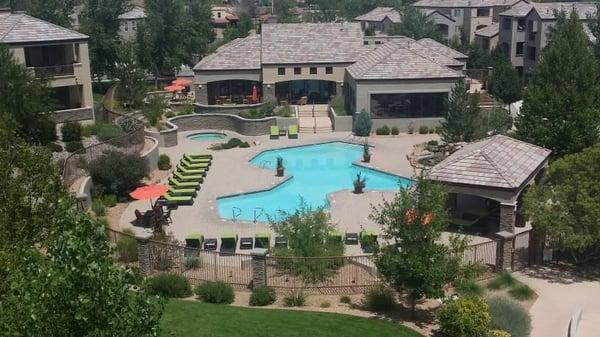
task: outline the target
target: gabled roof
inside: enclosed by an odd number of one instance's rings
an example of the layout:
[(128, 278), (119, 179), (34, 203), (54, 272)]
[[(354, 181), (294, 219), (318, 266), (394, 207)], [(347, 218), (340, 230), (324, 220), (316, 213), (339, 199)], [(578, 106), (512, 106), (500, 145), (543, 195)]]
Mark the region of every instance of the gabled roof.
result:
[(490, 38), (498, 35), (499, 33), (499, 23), (495, 22), (488, 26), (487, 26), (475, 31), (475, 35)]
[(555, 13), (558, 12), (565, 11), (568, 16), (573, 10), (576, 11), (580, 19), (584, 20), (596, 15), (597, 9), (597, 4), (590, 2), (550, 2), (548, 3), (532, 3), (534, 9), (538, 14), (542, 20), (552, 19), (556, 19)]
[(405, 43), (405, 48), (407, 48), (421, 56), (429, 59), (441, 65), (449, 67), (464, 67), (465, 63), (456, 59), (440, 53), (430, 48), (426, 45), (420, 43), (412, 39), (408, 38), (402, 42)]
[(523, 0), (420, 0), (412, 4), (413, 6), (418, 7), (450, 8), (473, 8), (484, 7), (507, 6), (511, 6)]
[(440, 54), (442, 54), (455, 59), (467, 59), (468, 56), (435, 40), (428, 38), (424, 38), (417, 41), (420, 44), (426, 46), (430, 49)]
[(509, 189), (515, 189), (521, 187), (528, 179), (534, 173), (545, 163), (551, 152), (547, 149), (502, 135), (495, 135), (473, 143), (466, 145), (432, 168), (429, 178), (433, 180), (449, 183)]
[(509, 9), (505, 11), (500, 13), (500, 15), (506, 16), (519, 17), (525, 17), (531, 11), (533, 7), (531, 4), (524, 2), (520, 2), (515, 5)]
[(123, 20), (127, 20), (142, 19), (146, 18), (145, 11), (143, 7), (138, 6), (134, 6), (132, 9), (118, 16), (118, 19)]
[(353, 20), (358, 21), (381, 22), (383, 22), (387, 16), (392, 23), (401, 23), (401, 16), (399, 12), (395, 8), (391, 7), (376, 7), (368, 13), (358, 16)]
[(359, 23), (300, 23), (298, 24), (263, 24), (261, 33), (262, 41), (261, 55), (263, 64), (341, 63), (354, 63), (365, 50), (363, 43), (363, 34)]
[(194, 70), (257, 70), (261, 68), (260, 55), (261, 46), (260, 41), (260, 35), (253, 34), (247, 37), (236, 39), (220, 47), (213, 53), (205, 57), (193, 67)]
[(0, 43), (12, 44), (21, 43), (46, 42), (71, 41), (86, 40), (89, 36), (77, 32), (22, 13), (18, 13), (0, 12)]
[(436, 13), (444, 17), (453, 22), (455, 22), (455, 20), (450, 16), (436, 9), (418, 8), (426, 17), (428, 17)]
[(355, 63), (347, 68), (348, 73), (355, 79), (362, 80), (416, 79), (439, 78), (458, 78), (462, 76), (460, 73), (436, 62), (432, 58), (421, 55), (420, 46), (417, 46), (414, 50), (410, 48), (410, 44), (417, 44), (414, 40), (406, 38), (412, 42), (401, 39), (387, 42), (381, 45), (371, 52), (364, 55)]

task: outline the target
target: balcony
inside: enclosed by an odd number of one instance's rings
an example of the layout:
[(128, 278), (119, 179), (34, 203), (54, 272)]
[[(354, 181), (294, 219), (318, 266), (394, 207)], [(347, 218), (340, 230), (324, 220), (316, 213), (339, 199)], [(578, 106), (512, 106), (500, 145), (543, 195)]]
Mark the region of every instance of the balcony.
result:
[(64, 64), (62, 65), (43, 66), (29, 67), (29, 69), (32, 69), (37, 77), (48, 77), (65, 76), (74, 75), (74, 64)]
[(535, 41), (536, 39), (536, 34), (537, 36), (536, 32), (531, 32), (529, 33), (528, 34), (528, 40), (531, 41)]

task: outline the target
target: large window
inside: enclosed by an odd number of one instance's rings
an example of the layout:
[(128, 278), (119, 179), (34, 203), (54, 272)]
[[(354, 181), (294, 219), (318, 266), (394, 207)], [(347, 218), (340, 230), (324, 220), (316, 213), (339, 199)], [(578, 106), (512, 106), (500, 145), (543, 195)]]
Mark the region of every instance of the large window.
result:
[(536, 59), (536, 48), (534, 47), (527, 47), (527, 59), (530, 60), (535, 61)]
[(478, 8), (477, 11), (477, 17), (486, 17), (490, 16), (490, 9), (488, 8)]
[(325, 73), (328, 74), (333, 74), (333, 67), (325, 67)]
[(516, 45), (516, 56), (521, 56), (523, 55), (524, 43), (525, 42), (517, 42)]
[(82, 93), (83, 89), (82, 85), (74, 85), (76, 86), (56, 87), (50, 89), (50, 96), (54, 105), (56, 110), (60, 110), (80, 108), (82, 107)]
[(512, 25), (512, 19), (510, 18), (503, 18), (502, 21), (502, 29), (505, 30), (510, 30)]
[(279, 67), (278, 70), (278, 75), (285, 75), (285, 68), (281, 67)]
[(296, 75), (300, 75), (302, 72), (300, 67), (295, 67), (294, 70), (294, 74)]
[(371, 95), (371, 116), (374, 118), (411, 118), (434, 117), (442, 117), (444, 101), (448, 93), (404, 93), (402, 94), (375, 94)]
[(312, 104), (323, 104), (328, 102), (332, 96), (336, 95), (336, 83), (332, 81), (312, 80), (295, 80), (291, 81), (288, 81), (276, 83), (275, 92), (277, 98), (279, 102), (286, 101), (291, 104), (296, 104), (301, 98), (306, 97), (307, 103)]

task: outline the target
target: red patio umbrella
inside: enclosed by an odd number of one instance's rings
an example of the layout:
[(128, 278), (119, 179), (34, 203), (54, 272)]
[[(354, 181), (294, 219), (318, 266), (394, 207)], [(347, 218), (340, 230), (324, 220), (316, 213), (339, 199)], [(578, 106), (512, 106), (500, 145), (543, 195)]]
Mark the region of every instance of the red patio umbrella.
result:
[(258, 94), (256, 85), (253, 85), (252, 92), (252, 102), (255, 104), (258, 100)]
[(155, 185), (150, 185), (142, 186), (137, 188), (133, 191), (129, 193), (130, 197), (137, 200), (151, 200), (155, 198), (158, 198), (165, 194), (169, 189), (168, 185), (157, 184)]
[(192, 84), (192, 80), (180, 78), (177, 79), (172, 81), (171, 84), (174, 85), (178, 86), (187, 87), (191, 85)]
[(179, 92), (185, 89), (185, 87), (178, 85), (169, 85), (164, 88), (165, 91), (172, 92)]

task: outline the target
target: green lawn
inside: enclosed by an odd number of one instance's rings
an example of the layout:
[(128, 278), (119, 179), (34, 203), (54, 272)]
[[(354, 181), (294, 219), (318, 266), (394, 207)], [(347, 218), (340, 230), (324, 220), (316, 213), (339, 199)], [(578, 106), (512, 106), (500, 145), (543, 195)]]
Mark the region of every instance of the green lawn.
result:
[(172, 336), (249, 337), (266, 337), (270, 336), (279, 337), (295, 336), (302, 337), (350, 337), (354, 336), (361, 337), (369, 336), (421, 337), (418, 333), (394, 323), (345, 315), (287, 310), (257, 309), (240, 308), (189, 301), (171, 300), (166, 306), (162, 322), (163, 336)]

